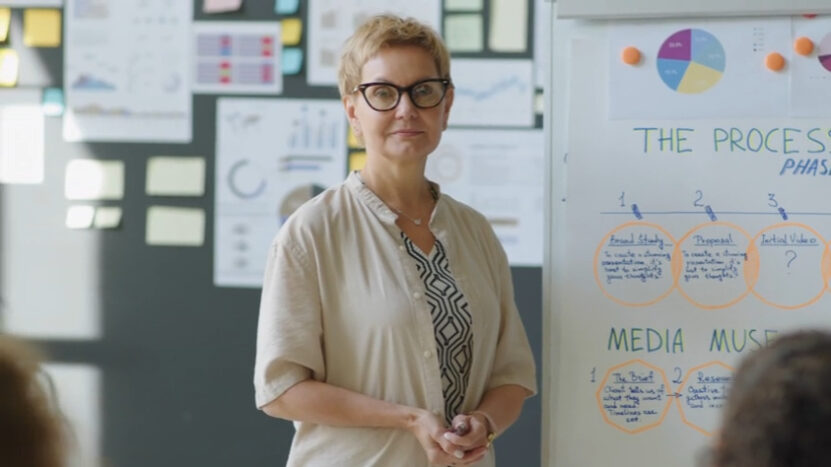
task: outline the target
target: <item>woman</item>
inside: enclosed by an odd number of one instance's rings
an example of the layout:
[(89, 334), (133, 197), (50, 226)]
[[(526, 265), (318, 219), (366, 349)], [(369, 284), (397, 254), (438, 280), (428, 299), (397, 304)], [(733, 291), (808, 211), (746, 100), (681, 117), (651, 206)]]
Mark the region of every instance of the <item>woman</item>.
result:
[(712, 467), (811, 467), (831, 464), (831, 400), (828, 396), (831, 385), (831, 333), (824, 331), (801, 331), (779, 337), (769, 346), (756, 351), (743, 361), (735, 374), (726, 405), (723, 424), (718, 443), (714, 450)]
[(435, 31), (415, 21), (386, 15), (370, 18), (346, 43), (339, 68), (339, 86), (348, 120), (367, 149), (366, 167), (299, 208), (280, 230), (272, 245), (264, 280), (259, 320), (255, 378), (256, 404), (269, 415), (298, 422), (288, 461), (289, 466), (356, 466), (495, 465), (490, 441), (516, 421), (525, 398), (536, 392), (533, 358), (513, 300), (512, 282), (506, 256), (484, 216), (444, 194), (423, 175), (427, 157), (437, 147), (453, 101), (448, 52)]

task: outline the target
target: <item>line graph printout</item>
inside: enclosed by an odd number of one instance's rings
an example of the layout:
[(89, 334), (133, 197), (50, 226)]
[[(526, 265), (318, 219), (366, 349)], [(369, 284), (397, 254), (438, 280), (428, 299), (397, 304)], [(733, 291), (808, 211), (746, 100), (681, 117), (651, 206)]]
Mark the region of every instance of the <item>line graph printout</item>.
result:
[(831, 95), (828, 91), (831, 87), (831, 18), (820, 16), (811, 19), (799, 18), (793, 18), (793, 37), (807, 37), (814, 42), (814, 52), (810, 55), (805, 57), (795, 54), (791, 54), (790, 105), (790, 115), (796, 117), (828, 117), (831, 106)]
[(538, 266), (542, 265), (543, 237), (543, 174), (544, 158), (543, 133), (538, 130), (473, 130), (451, 129), (444, 132), (440, 145), (428, 158), (426, 173), (428, 178), (440, 184), (442, 191), (478, 210), (489, 220), (507, 254), (510, 264), (514, 266)]
[[(781, 115), (788, 104), (788, 78), (786, 73), (772, 73), (764, 68), (764, 57), (768, 53), (792, 42), (789, 19), (756, 19), (689, 21), (662, 21), (655, 23), (624, 24), (610, 28), (609, 34), (608, 65), (611, 78), (603, 86), (609, 93), (609, 116), (614, 119), (637, 118), (703, 118), (718, 116), (740, 117)], [(625, 65), (621, 59), (621, 52), (627, 45), (640, 49), (643, 59), (637, 66)]]
[(282, 90), (281, 51), (281, 31), (279, 22), (226, 22), (206, 21), (193, 24), (193, 58), (192, 73), (194, 93), (213, 93), (280, 94)]
[(346, 170), (346, 123), (341, 102), (337, 100), (219, 98), (217, 108), (214, 258), (214, 283), (219, 286), (261, 287), (267, 250), (272, 239), (282, 224), (298, 206), (331, 186), (343, 181)]
[(595, 90), (609, 78), (601, 60), (609, 45), (602, 39), (572, 39), (569, 98), (568, 181), (562, 217), (562, 251), (556, 265), (563, 272), (562, 295), (557, 304), (559, 347), (570, 351), (557, 354), (554, 465), (666, 465), (694, 467), (696, 457), (712, 444), (735, 367), (748, 352), (763, 346), (782, 332), (805, 327), (829, 327), (831, 298), (827, 284), (831, 276), (831, 212), (826, 201), (831, 193), (831, 143), (827, 118), (791, 119), (784, 107), (779, 118), (746, 117), (608, 120), (605, 101)]
[(308, 17), (314, 19), (309, 21), (307, 82), (312, 85), (337, 85), (337, 64), (343, 43), (369, 16), (388, 12), (405, 17), (413, 17), (440, 31), (441, 0), (421, 0), (416, 2), (409, 0), (309, 0), (308, 4), (309, 12)]
[(533, 101), (534, 95), (534, 81), (533, 64), (532, 60), (516, 59), (454, 59), (451, 65), (451, 73), (454, 85), (454, 102), (449, 121), (449, 126), (477, 126), (532, 127), (534, 123)]
[(66, 95), (66, 109), (63, 128), (64, 138), (71, 141), (158, 141), (187, 142), (191, 140), (192, 104), (188, 65), (192, 3), (172, 0), (145, 0), (141, 2), (110, 2), (98, 0), (67, 0), (64, 18), (66, 22), (64, 72), (64, 87)]

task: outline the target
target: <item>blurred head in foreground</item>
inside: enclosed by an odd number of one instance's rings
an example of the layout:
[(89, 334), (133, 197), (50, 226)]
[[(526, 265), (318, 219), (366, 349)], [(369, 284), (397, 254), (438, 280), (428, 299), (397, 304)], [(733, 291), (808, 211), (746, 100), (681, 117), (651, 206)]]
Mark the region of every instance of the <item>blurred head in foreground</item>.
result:
[(64, 465), (64, 449), (63, 426), (61, 420), (53, 409), (52, 403), (44, 390), (40, 376), (40, 356), (32, 347), (7, 335), (0, 334), (0, 465), (11, 467), (60, 467)]
[(735, 374), (724, 415), (723, 426), (712, 455), (712, 467), (796, 467), (829, 465), (831, 461), (831, 333), (820, 331), (802, 331), (783, 335), (771, 344), (752, 353), (742, 362)]

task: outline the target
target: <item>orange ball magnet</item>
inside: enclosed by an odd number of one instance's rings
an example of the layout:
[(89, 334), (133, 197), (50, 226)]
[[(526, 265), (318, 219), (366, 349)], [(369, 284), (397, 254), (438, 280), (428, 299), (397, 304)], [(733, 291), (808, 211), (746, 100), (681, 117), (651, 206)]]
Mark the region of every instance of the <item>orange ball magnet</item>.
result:
[(781, 71), (785, 66), (786, 60), (782, 55), (777, 52), (770, 52), (765, 58), (765, 65), (769, 70), (774, 71)]
[(640, 50), (632, 46), (628, 46), (623, 49), (621, 56), (622, 61), (626, 64), (634, 66), (640, 63), (642, 56)]
[(814, 42), (809, 38), (803, 36), (795, 39), (793, 46), (795, 52), (800, 55), (804, 56), (808, 56), (813, 52), (814, 48)]

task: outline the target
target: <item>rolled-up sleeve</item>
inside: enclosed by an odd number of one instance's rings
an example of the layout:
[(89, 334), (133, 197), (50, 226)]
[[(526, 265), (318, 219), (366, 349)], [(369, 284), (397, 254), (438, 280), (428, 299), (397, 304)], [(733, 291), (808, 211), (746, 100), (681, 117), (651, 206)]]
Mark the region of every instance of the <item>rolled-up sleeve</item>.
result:
[(528, 396), (537, 394), (536, 372), (534, 359), (531, 351), (526, 332), (514, 300), (514, 292), (509, 263), (503, 248), (494, 235), (491, 241), (491, 253), (496, 260), (500, 306), (500, 326), (496, 351), (488, 389), (510, 384), (522, 386), (532, 392)]
[(310, 378), (321, 380), (325, 378), (325, 366), (322, 347), (322, 331), (319, 286), (315, 264), (303, 251), (292, 244), (278, 239), (272, 245), (266, 266), (259, 312), (254, 378), (256, 406), (260, 408), (277, 398), (293, 385)]

